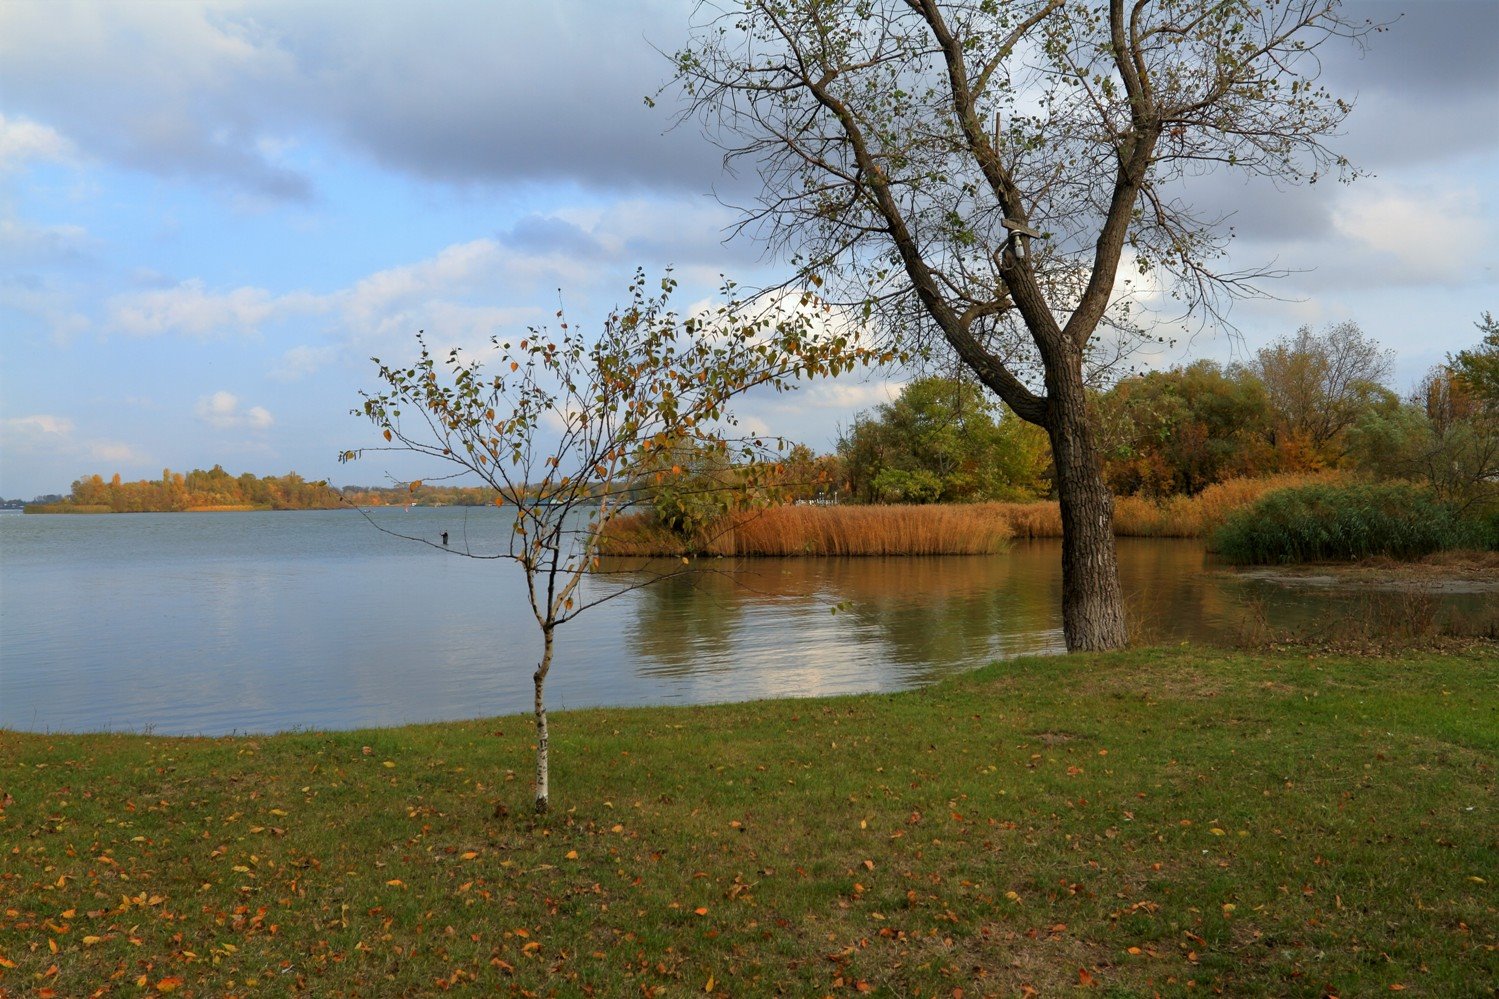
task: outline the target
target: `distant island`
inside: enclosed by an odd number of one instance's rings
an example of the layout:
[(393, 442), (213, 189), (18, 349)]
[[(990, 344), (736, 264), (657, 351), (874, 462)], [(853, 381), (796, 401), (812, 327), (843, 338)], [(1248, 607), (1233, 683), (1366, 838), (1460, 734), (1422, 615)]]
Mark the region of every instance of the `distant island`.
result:
[[(281, 476), (258, 477), (247, 472), (235, 477), (216, 464), (212, 469), (180, 473), (165, 469), (159, 479), (124, 482), (118, 473), (108, 479), (96, 474), (75, 480), (68, 496), (47, 496), (23, 505), (27, 514), (90, 514), (152, 512), (186, 512), (337, 509), (351, 506), (442, 505), (478, 506), (493, 503), (494, 490), (476, 487), (419, 485), (414, 491), (403, 485), (385, 487), (347, 486), (337, 490), (324, 481), (309, 481), (293, 471)], [(23, 506), (19, 501), (10, 501), (6, 506)]]

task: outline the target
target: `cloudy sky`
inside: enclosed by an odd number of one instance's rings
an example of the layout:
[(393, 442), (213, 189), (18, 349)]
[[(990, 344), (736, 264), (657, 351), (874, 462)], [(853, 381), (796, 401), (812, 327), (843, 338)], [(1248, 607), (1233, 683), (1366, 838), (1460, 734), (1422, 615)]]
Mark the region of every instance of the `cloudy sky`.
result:
[[(683, 306), (712, 290), (723, 273), (751, 284), (783, 272), (753, 243), (723, 240), (733, 216), (713, 195), (726, 189), (716, 150), (692, 127), (669, 131), (670, 108), (645, 106), (670, 69), (659, 53), (683, 41), (688, 0), (391, 3), (0, 0), (0, 497), (67, 491), (74, 478), (93, 472), (136, 478), (221, 463), (229, 470), (375, 484), (396, 467), (335, 464), (337, 451), (372, 442), (369, 427), (347, 413), (373, 381), (370, 355), (401, 359), (423, 327), (448, 343), (482, 344), (489, 334), (547, 320), (561, 302), (577, 317), (596, 316), (621, 295), (635, 267), (674, 267), (684, 283)], [(1350, 319), (1396, 353), (1398, 390), (1451, 351), (1476, 343), (1475, 319), (1499, 305), (1499, 96), (1491, 61), (1499, 20), (1496, 0), (1395, 0), (1360, 5), (1358, 14), (1400, 21), (1360, 59), (1351, 50), (1328, 54), (1328, 80), (1358, 103), (1339, 148), (1376, 175), (1346, 188), (1333, 184), (1280, 191), (1210, 176), (1199, 187), (1203, 200), (1237, 208), (1236, 262), (1276, 261), (1299, 272), (1273, 288), (1282, 301), (1240, 304), (1232, 314), (1242, 339), (1207, 332), (1153, 363), (1242, 355), (1299, 327)], [(751, 419), (824, 450), (855, 412), (889, 396), (879, 378), (841, 381), (743, 407)]]

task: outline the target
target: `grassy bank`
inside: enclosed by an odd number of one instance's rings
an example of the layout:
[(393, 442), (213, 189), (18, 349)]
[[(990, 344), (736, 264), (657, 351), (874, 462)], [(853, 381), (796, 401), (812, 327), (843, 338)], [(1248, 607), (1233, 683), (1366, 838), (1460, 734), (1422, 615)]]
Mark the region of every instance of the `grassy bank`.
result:
[[(659, 527), (648, 514), (622, 518), (610, 525), (606, 546), (609, 554), (628, 556), (697, 554), (732, 556), (988, 554), (1000, 550), (1009, 539), (1061, 538), (1061, 511), (1056, 501), (929, 505), (860, 505), (777, 507), (736, 514), (709, 526), (690, 539)], [(1139, 497), (1120, 497), (1115, 499), (1115, 534), (1124, 537), (1201, 538), (1220, 526), (1233, 512), (1249, 506), (1270, 492), (1303, 485), (1343, 481), (1338, 474), (1281, 475), (1250, 479), (1235, 479), (1209, 487), (1197, 495), (1155, 500)]]
[(695, 708), (583, 711), (553, 716), (555, 813), (538, 823), (526, 812), (530, 730), (524, 717), (364, 732), (213, 740), (1, 734), (0, 991), (21, 995), (116, 993), (425, 995), (449, 986), (502, 995), (931, 995), (1061, 995), (1092, 983), (1101, 995), (1212, 994), (1281, 996), (1480, 995), (1495, 981), (1498, 661), (1492, 650), (1358, 659), (1302, 653), (1239, 654), (1193, 649), (1013, 661), (916, 693)]

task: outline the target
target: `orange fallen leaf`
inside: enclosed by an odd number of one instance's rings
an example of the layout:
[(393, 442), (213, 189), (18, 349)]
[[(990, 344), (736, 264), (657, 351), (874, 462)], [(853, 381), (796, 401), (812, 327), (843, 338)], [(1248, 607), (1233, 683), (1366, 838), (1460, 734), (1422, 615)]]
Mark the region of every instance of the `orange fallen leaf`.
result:
[(185, 981), (184, 977), (171, 976), (159, 980), (155, 985), (156, 990), (162, 992), (171, 992), (183, 985)]
[(695, 914), (699, 916), (703, 916), (707, 914), (709, 910), (705, 907), (699, 907), (694, 910)]
[(1079, 986), (1084, 987), (1094, 986), (1095, 982), (1093, 976), (1084, 968), (1078, 968), (1078, 982)]

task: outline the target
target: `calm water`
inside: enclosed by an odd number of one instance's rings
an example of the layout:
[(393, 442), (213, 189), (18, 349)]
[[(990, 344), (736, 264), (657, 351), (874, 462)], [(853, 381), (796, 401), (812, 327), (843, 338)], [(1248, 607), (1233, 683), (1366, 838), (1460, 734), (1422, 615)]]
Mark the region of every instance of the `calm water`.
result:
[[(540, 647), (519, 571), (507, 562), (473, 560), (382, 534), (354, 513), (328, 512), (89, 516), (0, 516), (0, 726), (28, 730), (118, 730), (194, 734), (372, 726), (528, 711), (531, 676)], [(548, 695), (549, 707), (707, 702), (906, 688), (1010, 654), (1061, 650), (1059, 543), (1038, 541), (994, 557), (875, 559), (782, 559), (708, 563), (719, 572), (642, 588), (601, 605), (561, 629)], [(1205, 573), (1203, 548), (1194, 542), (1123, 541), (1120, 554), (1127, 598), (1145, 636), (1157, 640), (1210, 640), (1235, 634), (1252, 618), (1308, 627), (1357, 598), (1334, 590), (1290, 590), (1265, 580)], [(510, 522), (500, 510), (449, 508), (381, 511), (382, 523), (435, 540), (446, 529), (454, 547), (492, 552)], [(1491, 595), (1443, 598), (1457, 603), (1493, 600)]]

